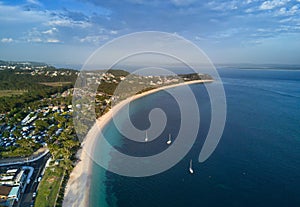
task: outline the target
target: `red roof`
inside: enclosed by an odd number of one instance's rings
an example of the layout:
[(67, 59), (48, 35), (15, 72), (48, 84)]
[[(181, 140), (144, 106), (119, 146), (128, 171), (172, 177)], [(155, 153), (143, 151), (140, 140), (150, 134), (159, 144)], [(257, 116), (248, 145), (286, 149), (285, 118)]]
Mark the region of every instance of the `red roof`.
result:
[(12, 188), (11, 186), (0, 186), (0, 196), (8, 196)]

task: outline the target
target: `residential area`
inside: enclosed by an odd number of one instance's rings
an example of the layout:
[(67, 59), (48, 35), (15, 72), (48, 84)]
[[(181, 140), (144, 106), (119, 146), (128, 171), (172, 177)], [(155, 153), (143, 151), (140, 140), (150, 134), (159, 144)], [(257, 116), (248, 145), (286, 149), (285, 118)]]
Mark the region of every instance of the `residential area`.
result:
[(36, 144), (41, 147), (47, 145), (46, 140), (52, 138), (52, 136), (59, 136), (64, 129), (64, 127), (61, 123), (65, 119), (70, 118), (72, 111), (72, 105), (55, 105), (51, 104), (42, 108), (34, 109), (28, 109), (27, 113), (17, 114), (13, 117), (17, 116), (22, 117), (21, 121), (16, 123), (14, 122), (4, 114), (1, 115), (0, 122), (4, 120), (6, 121), (0, 124), (0, 145), (3, 150), (14, 147), (18, 147), (21, 140), (25, 139), (31, 140)]

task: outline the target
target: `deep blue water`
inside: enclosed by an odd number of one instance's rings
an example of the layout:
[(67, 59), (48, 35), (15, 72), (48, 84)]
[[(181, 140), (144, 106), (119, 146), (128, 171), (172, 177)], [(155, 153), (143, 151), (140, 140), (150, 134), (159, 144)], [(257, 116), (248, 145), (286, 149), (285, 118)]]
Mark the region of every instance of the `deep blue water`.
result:
[[(172, 168), (160, 174), (142, 178), (136, 178), (121, 176), (107, 171), (95, 164), (93, 167), (92, 182), (90, 193), (90, 206), (95, 207), (109, 206), (128, 207), (179, 207), (184, 206), (195, 207), (204, 206), (257, 207), (261, 206), (284, 207), (282, 206), (296, 207), (300, 206), (300, 71), (274, 70), (255, 70), (221, 69), (219, 71), (225, 88), (227, 103), (227, 119), (224, 133), (216, 150), (208, 160), (203, 163), (197, 163), (198, 156), (208, 131), (210, 119), (210, 103), (204, 85), (190, 85), (197, 98), (201, 115), (201, 123), (197, 140), (192, 149), (179, 163)], [(105, 129), (106, 136), (110, 138), (109, 142), (117, 147), (121, 152), (137, 156), (145, 156), (157, 153), (165, 150), (165, 139), (170, 131), (175, 136), (180, 126), (179, 110), (173, 98), (165, 92), (159, 92), (138, 100), (131, 104), (130, 109), (132, 122), (140, 129), (146, 129), (150, 124), (147, 120), (147, 114), (152, 108), (159, 107), (166, 111), (168, 118), (167, 126), (161, 137), (148, 144), (147, 148), (142, 144), (124, 140), (111, 122)], [(194, 175), (188, 174), (189, 159), (194, 159)], [(170, 89), (182, 94), (181, 87)]]

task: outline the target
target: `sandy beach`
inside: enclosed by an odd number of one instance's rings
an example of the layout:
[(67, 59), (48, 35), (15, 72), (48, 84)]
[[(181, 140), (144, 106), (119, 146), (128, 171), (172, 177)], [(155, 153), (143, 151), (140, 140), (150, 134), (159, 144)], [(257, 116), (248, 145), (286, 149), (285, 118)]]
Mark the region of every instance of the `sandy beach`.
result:
[(88, 133), (82, 145), (82, 149), (78, 151), (77, 156), (80, 160), (73, 170), (71, 174), (65, 190), (65, 194), (63, 204), (64, 207), (84, 207), (88, 206), (88, 196), (90, 184), (91, 159), (87, 152), (93, 152), (95, 140), (99, 131), (101, 131), (111, 119), (113, 116), (115, 114), (127, 104), (135, 100), (140, 98), (157, 92), (163, 90), (184, 85), (196, 84), (201, 83), (208, 83), (214, 80), (195, 80), (176, 84), (170, 85), (165, 86), (138, 94), (128, 98), (122, 101), (116, 105), (108, 112), (99, 118), (91, 129)]

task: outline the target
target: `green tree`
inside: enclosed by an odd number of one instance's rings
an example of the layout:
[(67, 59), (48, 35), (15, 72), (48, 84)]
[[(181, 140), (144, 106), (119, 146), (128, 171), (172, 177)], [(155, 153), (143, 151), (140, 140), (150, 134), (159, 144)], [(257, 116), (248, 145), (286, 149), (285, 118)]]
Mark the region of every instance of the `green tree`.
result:
[(9, 131), (8, 132), (7, 130), (3, 132), (2, 135), (4, 138), (8, 138), (10, 134)]
[(60, 154), (60, 147), (56, 144), (48, 144), (48, 148), (52, 156), (53, 161), (54, 160), (58, 159), (58, 157)]
[(22, 136), (20, 130), (17, 130), (17, 129), (13, 131), (13, 135), (18, 138), (19, 137), (21, 137)]
[(39, 119), (35, 121), (35, 125), (37, 130), (40, 131), (42, 131), (48, 128), (49, 126), (49, 125), (46, 121)]

